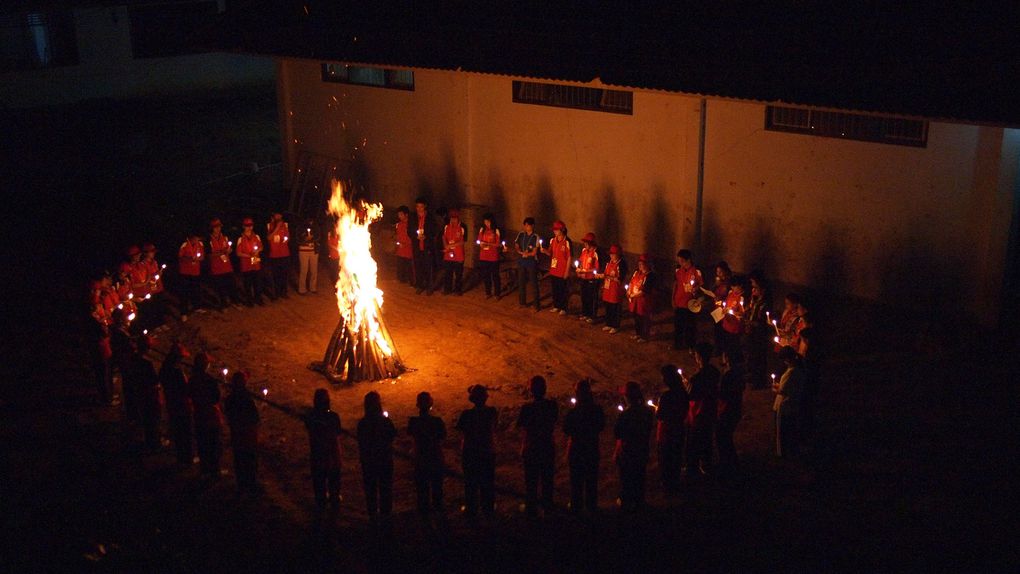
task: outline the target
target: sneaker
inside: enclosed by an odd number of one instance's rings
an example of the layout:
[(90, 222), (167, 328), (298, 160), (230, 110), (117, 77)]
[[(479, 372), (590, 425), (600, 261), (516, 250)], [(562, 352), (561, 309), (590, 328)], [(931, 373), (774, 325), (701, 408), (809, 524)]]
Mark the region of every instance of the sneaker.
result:
[(637, 337), (635, 340), (638, 344), (647, 342), (646, 340), (640, 337)]
[(601, 329), (602, 331), (607, 332), (611, 330), (611, 327), (607, 326), (603, 326)]
[(634, 334), (631, 334), (630, 337), (630, 339), (635, 340), (638, 338), (638, 335)]
[(562, 316), (563, 315), (566, 315), (566, 311), (561, 309), (557, 312)]
[(559, 312), (560, 310), (557, 308), (554, 307), (550, 309), (550, 312), (555, 313)]
[(615, 334), (619, 331), (615, 328), (610, 327), (607, 332), (610, 334)]
[(585, 317), (584, 319), (586, 323), (591, 324), (593, 323), (593, 318), (589, 317)]

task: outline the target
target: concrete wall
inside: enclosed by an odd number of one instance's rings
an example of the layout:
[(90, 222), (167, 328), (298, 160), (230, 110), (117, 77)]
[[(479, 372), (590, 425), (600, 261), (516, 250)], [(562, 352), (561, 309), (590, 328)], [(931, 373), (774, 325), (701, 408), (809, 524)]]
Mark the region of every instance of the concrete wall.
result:
[(150, 94), (219, 88), (250, 84), (267, 84), (274, 81), (274, 64), (271, 58), (237, 54), (216, 53), (198, 54), (161, 58), (136, 59), (132, 58), (130, 20), (126, 7), (92, 8), (76, 10), (74, 14), (80, 63), (71, 66), (0, 73), (0, 105), (17, 108), (67, 104), (94, 98), (127, 98)]
[[(516, 229), (527, 214), (537, 217), (539, 233), (547, 233), (553, 219), (564, 219), (575, 238), (592, 229), (604, 245), (618, 240), (628, 252), (649, 251), (665, 259), (694, 241), (700, 99), (683, 95), (636, 91), (633, 116), (512, 103), (511, 77), (416, 69), (414, 92), (321, 82), (319, 61), (281, 60), (279, 65), (281, 122), (289, 166), (303, 149), (349, 162), (344, 170), (362, 184), (370, 197), (387, 205), (410, 204), (418, 193), (429, 194), (437, 205), (483, 204), (491, 207), (506, 228)], [(968, 309), (980, 323), (994, 320), (1003, 273), (1016, 184), (1017, 137), (1004, 137), (1004, 129), (931, 122), (926, 149), (764, 131), (764, 105), (710, 99), (707, 110), (703, 235), (699, 264), (725, 258), (739, 271), (760, 267), (777, 280), (934, 312)]]

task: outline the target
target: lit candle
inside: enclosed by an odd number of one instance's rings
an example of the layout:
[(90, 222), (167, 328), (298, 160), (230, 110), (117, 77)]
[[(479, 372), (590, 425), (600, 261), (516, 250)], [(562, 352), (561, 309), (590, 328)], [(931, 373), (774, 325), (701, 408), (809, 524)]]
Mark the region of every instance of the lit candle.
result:
[(683, 376), (682, 369), (683, 368), (678, 368), (677, 371), (678, 375)]
[(654, 402), (650, 399), (648, 400), (647, 401), (647, 405), (654, 408), (655, 407)]
[(572, 397), (571, 396), (570, 403), (572, 404), (576, 404), (576, 398)]
[(127, 319), (128, 319), (129, 322), (134, 320), (136, 318), (136, 314), (133, 312), (129, 314)]
[(285, 242), (289, 241), (289, 236), (284, 236), (283, 241)]
[(262, 393), (264, 397), (268, 395), (268, 388), (263, 388), (262, 391)]
[(383, 416), (388, 418), (389, 416), (389, 415), (388, 411), (383, 411)]
[(128, 299), (131, 300), (134, 298), (133, 292), (132, 292), (128, 294)]
[(481, 244), (481, 241), (480, 240), (476, 240), (476, 244), (479, 245)]
[(148, 330), (147, 329), (143, 329), (143, 335), (147, 335), (148, 334)]
[(124, 308), (123, 303), (119, 303), (121, 304), (118, 304), (117, 308), (121, 310)]
[(161, 269), (165, 269), (166, 268), (166, 264), (162, 264), (161, 267)]
[(223, 368), (222, 370), (222, 374), (225, 376), (227, 376), (228, 372), (228, 368)]
[(146, 294), (144, 298), (146, 300), (150, 300), (151, 298), (151, 294)]
[(579, 267), (579, 260), (575, 260), (574, 264), (576, 269), (577, 268)]
[(623, 412), (624, 410), (624, 406), (621, 404), (617, 406), (618, 411)]
[(228, 241), (228, 247), (232, 247), (232, 241)]
[(780, 342), (780, 338), (777, 336), (775, 337), (774, 338), (774, 342), (778, 344)]

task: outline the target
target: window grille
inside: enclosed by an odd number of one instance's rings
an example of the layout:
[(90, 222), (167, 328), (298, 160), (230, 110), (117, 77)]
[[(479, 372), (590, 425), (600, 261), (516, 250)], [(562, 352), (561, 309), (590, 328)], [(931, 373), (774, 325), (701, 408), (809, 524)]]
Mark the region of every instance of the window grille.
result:
[(518, 81), (513, 81), (513, 101), (517, 103), (533, 104), (631, 115), (633, 111), (633, 93), (629, 91), (613, 90), (568, 85)]
[(927, 147), (928, 121), (878, 117), (862, 114), (826, 111), (777, 106), (767, 106), (765, 128), (769, 130), (881, 143), (919, 147)]
[(354, 66), (336, 63), (322, 63), (322, 81), (327, 82), (372, 86), (413, 91), (414, 87), (414, 73), (410, 70), (385, 69), (376, 67)]

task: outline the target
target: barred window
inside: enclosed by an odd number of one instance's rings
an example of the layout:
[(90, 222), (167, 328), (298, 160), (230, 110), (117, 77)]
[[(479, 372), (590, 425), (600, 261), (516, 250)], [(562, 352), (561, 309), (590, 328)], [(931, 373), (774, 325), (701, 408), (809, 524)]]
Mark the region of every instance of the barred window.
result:
[(612, 90), (565, 85), (518, 81), (513, 81), (513, 102), (598, 111), (631, 115), (633, 111), (633, 93), (628, 91)]
[(767, 106), (765, 128), (769, 130), (881, 143), (919, 147), (927, 147), (928, 121), (880, 117), (862, 114), (826, 111), (776, 106)]
[(414, 91), (414, 73), (410, 70), (387, 69), (374, 67), (356, 66), (334, 63), (322, 63), (322, 81), (326, 82), (343, 83)]

